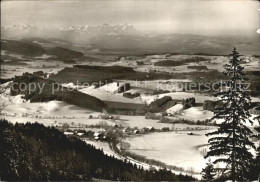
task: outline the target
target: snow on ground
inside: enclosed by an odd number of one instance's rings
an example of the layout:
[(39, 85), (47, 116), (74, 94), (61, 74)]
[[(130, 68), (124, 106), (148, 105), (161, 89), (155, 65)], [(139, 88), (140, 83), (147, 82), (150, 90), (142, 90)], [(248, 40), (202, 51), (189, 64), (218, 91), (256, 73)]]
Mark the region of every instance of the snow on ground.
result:
[(22, 100), (22, 95), (11, 96), (9, 95), (4, 94), (0, 94), (0, 109), (2, 109), (8, 106), (9, 105), (20, 104), (26, 102), (23, 98)]
[(139, 91), (146, 90), (148, 93), (148, 91), (163, 90), (169, 90), (180, 91), (182, 90), (181, 85), (192, 81), (188, 79), (173, 79), (163, 80), (159, 79), (157, 80), (147, 80), (143, 81), (131, 80), (116, 80), (119, 82), (130, 83), (131, 86), (135, 88), (135, 87), (139, 89), (141, 90)]
[[(51, 101), (43, 103), (37, 103), (21, 102), (18, 98), (15, 104), (13, 101), (13, 103), (7, 106), (2, 110), (2, 114), (11, 115), (21, 116), (23, 115), (43, 117), (61, 117), (65, 116), (72, 117), (74, 116), (81, 117), (94, 111), (85, 109), (72, 105), (66, 103), (61, 101)], [(11, 98), (15, 98), (18, 96), (15, 96)]]
[(196, 101), (196, 103), (202, 103), (206, 100), (216, 100), (216, 98), (211, 96), (201, 94), (197, 93), (183, 92), (170, 92), (172, 93), (168, 93), (156, 95), (141, 95), (141, 100), (145, 103), (149, 104), (155, 100), (159, 98), (161, 98), (165, 96), (171, 96), (172, 98), (173, 99), (180, 100), (192, 97), (194, 97)]
[(176, 133), (174, 132), (158, 133), (154, 133), (147, 135), (139, 136), (131, 138), (127, 138), (126, 141), (130, 143), (130, 147), (129, 151), (136, 154), (141, 155), (149, 159), (152, 159), (160, 161), (170, 165), (181, 167), (187, 170), (192, 170), (195, 172), (201, 172), (201, 170), (205, 165), (206, 161), (203, 157), (198, 147), (207, 144), (208, 139), (205, 135), (205, 133), (210, 131), (194, 131), (195, 135), (187, 135), (187, 132), (180, 132)]
[(12, 81), (8, 81), (8, 82), (1, 84), (0, 83), (0, 88), (10, 88), (10, 87), (12, 83)]
[(177, 104), (172, 107), (166, 110), (166, 112), (173, 115), (177, 113), (179, 113), (183, 111), (183, 105), (181, 104)]
[[(46, 73), (48, 72), (51, 73), (55, 73), (55, 74), (66, 67), (72, 67), (72, 65), (65, 64), (59, 61), (53, 60), (43, 62), (43, 60), (35, 60), (26, 62), (24, 62), (28, 64), (28, 67), (16, 65), (5, 65), (3, 69), (3, 67), (1, 67), (1, 78), (11, 78), (15, 76), (19, 76), (26, 72), (31, 73), (39, 71), (42, 71)], [(45, 67), (42, 66), (45, 65)]]
[[(108, 87), (106, 88), (99, 88), (87, 87), (89, 88), (80, 89), (79, 91), (86, 94), (93, 96), (100, 99), (100, 100), (107, 101), (121, 102), (130, 103), (142, 103), (139, 97), (132, 99), (124, 97), (122, 96), (124, 95), (117, 93), (112, 93), (107, 91), (113, 89)], [(103, 87), (105, 87), (104, 85)]]
[[(244, 124), (248, 127), (252, 127), (250, 128), (255, 127), (259, 127), (260, 125), (260, 121), (259, 121), (256, 119), (254, 118), (258, 116), (257, 115), (253, 115), (253, 113), (250, 118), (250, 119), (252, 122), (252, 124), (250, 123), (248, 119), (246, 119), (246, 123), (242, 123)], [(223, 122), (224, 120), (223, 119), (219, 119), (215, 121), (217, 122), (215, 123), (219, 124)]]
[[(118, 159), (123, 160), (127, 159), (129, 162), (138, 166), (142, 167), (142, 168), (147, 170), (150, 169), (151, 166), (158, 170), (161, 168), (159, 167), (154, 165), (150, 165), (136, 160), (130, 157), (125, 157), (121, 156), (113, 151), (109, 146), (108, 143), (104, 142), (96, 141), (85, 139), (84, 141), (88, 144), (92, 145), (98, 149), (99, 149), (103, 150), (104, 154), (111, 156), (113, 156)], [(180, 174), (180, 172), (178, 171), (171, 171), (176, 174)], [(200, 178), (199, 177), (199, 176), (194, 175), (194, 177)], [(186, 173), (181, 173), (184, 174)]]
[(213, 112), (207, 110), (203, 110), (203, 108), (201, 107), (191, 107), (191, 108), (184, 110), (182, 116), (179, 117), (187, 120), (189, 120), (196, 121), (201, 120), (201, 121), (212, 118), (213, 116)]
[[(204, 103), (205, 100), (211, 100), (216, 101), (218, 98), (212, 96), (200, 94), (200, 93), (182, 92), (172, 92), (170, 93), (160, 94), (156, 95), (152, 95), (142, 94), (141, 96), (141, 100), (145, 103), (149, 104), (154, 101), (165, 96), (169, 96), (176, 100), (181, 100), (189, 98), (194, 97), (196, 101), (196, 103)], [(253, 103), (254, 102), (260, 102), (260, 97), (251, 97)]]
[(116, 121), (117, 124), (122, 126), (124, 127), (128, 127), (128, 126), (132, 128), (137, 127), (140, 129), (144, 128), (145, 127), (149, 126), (153, 127), (157, 129), (160, 129), (164, 127), (171, 127), (171, 125), (167, 123), (159, 123), (158, 120), (146, 119), (145, 120), (145, 116), (134, 116), (124, 115), (120, 115), (120, 121)]
[(112, 82), (114, 83), (110, 83), (103, 86), (97, 89), (111, 93), (117, 93), (118, 89), (119, 89), (120, 85), (119, 86), (117, 82)]
[(21, 123), (25, 123), (29, 122), (33, 123), (37, 122), (42, 124), (46, 126), (62, 126), (62, 124), (66, 123), (79, 129), (86, 129), (91, 130), (91, 128), (87, 128), (86, 125), (90, 125), (92, 126), (97, 125), (99, 126), (105, 122), (106, 124), (110, 126), (114, 126), (114, 122), (113, 122), (110, 120), (104, 120), (106, 121), (99, 119), (91, 119), (91, 120), (86, 117), (87, 118), (74, 118), (74, 120), (71, 116), (70, 118), (66, 117), (62, 118), (48, 117), (40, 117), (38, 118), (30, 117), (12, 116), (0, 115), (0, 119), (5, 119), (13, 123), (17, 123), (15, 122)]

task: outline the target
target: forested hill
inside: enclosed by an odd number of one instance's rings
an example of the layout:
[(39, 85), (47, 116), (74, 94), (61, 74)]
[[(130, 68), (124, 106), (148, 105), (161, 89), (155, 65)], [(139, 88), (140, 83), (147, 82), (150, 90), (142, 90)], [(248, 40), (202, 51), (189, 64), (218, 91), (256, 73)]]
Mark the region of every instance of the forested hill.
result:
[(36, 123), (16, 124), (15, 125), (10, 123), (5, 120), (0, 120), (0, 180), (39, 181), (53, 180), (58, 181), (63, 180), (89, 180), (96, 179), (119, 180), (127, 181), (131, 180), (138, 181), (142, 180), (153, 181), (193, 181), (194, 179), (190, 177), (181, 175), (176, 175), (166, 170), (154, 171), (148, 171), (138, 168), (134, 165), (105, 155), (101, 150), (97, 150), (93, 146), (89, 145), (77, 138), (73, 137), (68, 138), (61, 132), (54, 128), (46, 127), (41, 124)]

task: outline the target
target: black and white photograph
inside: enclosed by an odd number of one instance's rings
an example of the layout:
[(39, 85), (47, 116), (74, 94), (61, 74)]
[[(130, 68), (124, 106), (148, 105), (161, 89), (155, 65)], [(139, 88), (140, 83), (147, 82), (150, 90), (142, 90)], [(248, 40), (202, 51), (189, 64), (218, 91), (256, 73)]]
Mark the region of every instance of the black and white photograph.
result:
[(0, 61), (0, 181), (92, 181), (96, 182), (129, 181), (174, 181), (185, 182), (196, 181), (207, 182), (220, 181), (239, 182), (260, 181), (260, 0), (1, 0)]

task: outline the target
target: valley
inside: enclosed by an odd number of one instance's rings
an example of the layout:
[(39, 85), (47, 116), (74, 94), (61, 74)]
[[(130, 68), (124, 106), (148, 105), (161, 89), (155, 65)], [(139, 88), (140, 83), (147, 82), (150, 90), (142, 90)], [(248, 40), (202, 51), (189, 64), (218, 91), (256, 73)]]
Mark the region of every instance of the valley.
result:
[[(222, 74), (224, 65), (228, 63), (228, 55), (186, 54), (130, 54), (126, 55), (111, 53), (104, 53), (84, 51), (71, 43), (58, 41), (40, 39), (7, 40), (1, 40), (5, 43), (2, 47), (1, 86), (0, 118), (16, 123), (37, 122), (47, 126), (51, 126), (56, 128), (68, 135), (74, 135), (102, 150), (107, 154), (123, 160), (128, 159), (132, 163), (147, 169), (155, 168), (159, 169), (165, 167), (177, 174), (181, 173), (191, 175), (197, 178), (201, 178), (200, 172), (205, 166), (207, 161), (203, 157), (208, 149), (206, 133), (216, 130), (215, 124), (221, 121), (210, 122), (213, 112), (206, 103), (217, 102), (218, 98), (213, 96), (214, 91), (220, 90), (214, 84), (219, 81), (227, 78)], [(260, 102), (259, 84), (260, 58), (254, 55), (242, 55), (243, 65), (249, 76), (252, 102)], [(21, 83), (25, 81), (26, 85), (33, 83), (46, 85), (42, 94), (35, 90), (30, 95), (27, 90), (14, 92), (12, 87), (13, 83)], [(50, 90), (52, 84), (59, 85), (62, 90), (57, 90), (53, 96)], [(113, 140), (100, 139), (99, 135), (107, 137), (111, 131), (115, 132)], [(253, 125), (247, 124), (251, 127), (259, 127), (259, 122), (255, 120)], [(32, 46), (36, 51), (35, 55), (30, 55)]]

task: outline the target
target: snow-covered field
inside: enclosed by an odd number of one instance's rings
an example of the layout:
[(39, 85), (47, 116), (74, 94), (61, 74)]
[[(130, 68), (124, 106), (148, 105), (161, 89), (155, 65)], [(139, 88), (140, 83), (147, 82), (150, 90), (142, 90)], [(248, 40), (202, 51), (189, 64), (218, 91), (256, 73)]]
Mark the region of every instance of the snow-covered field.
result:
[[(180, 91), (182, 90), (181, 85), (187, 83), (191, 82), (191, 80), (187, 79), (173, 79), (163, 80), (157, 79), (159, 80), (153, 80), (139, 81), (133, 80), (118, 80), (118, 82), (130, 83), (131, 86), (135, 88), (133, 89), (139, 92), (139, 93), (143, 93), (151, 91), (160, 90), (167, 90)], [(133, 90), (132, 88), (131, 90)]]
[(176, 133), (174, 132), (158, 133), (154, 133), (147, 135), (139, 136), (131, 138), (127, 138), (126, 141), (130, 143), (130, 147), (129, 152), (131, 152), (145, 157), (151, 159), (157, 160), (165, 163), (166, 164), (181, 167), (189, 171), (197, 172), (201, 172), (201, 170), (205, 165), (206, 161), (203, 157), (203, 146), (207, 144), (208, 138), (204, 135), (211, 130), (203, 130), (201, 131), (194, 131), (194, 135), (187, 135), (187, 132), (184, 131)]
[(172, 93), (168, 93), (156, 95), (142, 95), (141, 97), (142, 101), (147, 103), (148, 104), (149, 104), (155, 100), (159, 98), (161, 98), (165, 96), (169, 96), (173, 98), (172, 99), (180, 100), (192, 97), (195, 97), (196, 103), (202, 103), (206, 100), (215, 100), (217, 99), (211, 96), (201, 94), (197, 93), (183, 92), (170, 92)]
[(183, 105), (181, 104), (177, 104), (172, 107), (166, 110), (167, 113), (172, 115), (180, 113), (183, 111)]
[(117, 93), (113, 92), (115, 89), (116, 88), (115, 83), (110, 84), (106, 85), (105, 85), (99, 88), (95, 88), (91, 86), (86, 88), (80, 89), (79, 91), (86, 94), (93, 96), (100, 99), (104, 101), (113, 101), (117, 102), (132, 103), (140, 103), (141, 105), (142, 101), (141, 102), (140, 98), (128, 99), (130, 98), (122, 97), (124, 96), (120, 93)]
[(203, 108), (201, 107), (191, 107), (191, 108), (184, 110), (182, 116), (179, 117), (187, 120), (192, 120), (194, 121), (201, 120), (201, 121), (212, 118), (213, 114), (213, 112), (207, 110), (203, 110)]
[(11, 115), (12, 113), (18, 116), (20, 115), (35, 116), (42, 117), (46, 116), (51, 117), (69, 117), (80, 118), (84, 116), (86, 116), (86, 114), (93, 113), (93, 111), (91, 110), (85, 109), (72, 105), (66, 103), (61, 101), (48, 101), (50, 102), (40, 103), (31, 103), (27, 102), (21, 103), (17, 103), (6, 106), (2, 111), (2, 113), (6, 113), (7, 115)]
[[(190, 69), (186, 66), (204, 65), (205, 67), (206, 65), (209, 70), (214, 70), (223, 71), (223, 65), (224, 65), (229, 62), (229, 58), (225, 56), (219, 56), (187, 55), (169, 55), (163, 54), (165, 55), (150, 55), (143, 57), (144, 56), (139, 57), (135, 57), (134, 59), (126, 57), (122, 57), (119, 61), (108, 63), (104, 66), (115, 66), (113, 65), (122, 66), (132, 67), (137, 71), (148, 72), (152, 70), (160, 71), (165, 72), (171, 72), (177, 73), (190, 72), (197, 71), (194, 69)], [(198, 63), (190, 63), (172, 67), (170, 66), (154, 66), (154, 63), (159, 61), (166, 60), (170, 60), (177, 61), (185, 59), (193, 58), (194, 57), (202, 57), (207, 59), (211, 59), (208, 61), (202, 61)], [(259, 70), (259, 58), (253, 58), (251, 62), (243, 64), (246, 68), (248, 70)], [(141, 62), (145, 64), (142, 65), (137, 65), (137, 62)], [(244, 56), (240, 57), (244, 59)]]
[[(205, 100), (211, 100), (215, 101), (218, 99), (215, 97), (198, 93), (184, 92), (170, 92), (172, 93), (168, 93), (156, 95), (141, 95), (141, 100), (146, 103), (149, 104), (155, 100), (159, 98), (161, 98), (165, 96), (169, 96), (176, 100), (180, 100), (189, 98), (194, 97), (196, 101), (196, 103), (204, 103)], [(251, 97), (252, 101), (255, 102), (260, 102), (260, 98), (258, 97)]]
[(35, 60), (31, 61), (23, 61), (29, 65), (27, 66), (11, 65), (7, 65), (1, 66), (1, 78), (11, 78), (15, 76), (19, 76), (26, 72), (31, 73), (39, 71), (42, 71), (48, 73), (56, 73), (66, 67), (72, 67), (72, 65), (65, 64), (59, 61), (52, 60), (47, 62), (48, 61), (38, 60)]

